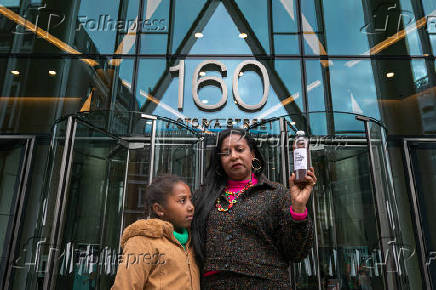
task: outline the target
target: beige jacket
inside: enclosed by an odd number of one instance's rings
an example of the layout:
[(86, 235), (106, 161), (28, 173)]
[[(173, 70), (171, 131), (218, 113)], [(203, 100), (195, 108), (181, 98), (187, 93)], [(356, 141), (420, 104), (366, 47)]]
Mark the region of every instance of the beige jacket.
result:
[(182, 246), (175, 238), (173, 232), (174, 229), (171, 223), (157, 219), (141, 219), (129, 226), (124, 230), (120, 245), (123, 249), (123, 255), (119, 259), (118, 271), (116, 277), (112, 290), (149, 289), (200, 289), (200, 275), (198, 267), (194, 259), (193, 249), (191, 245), (190, 236), (186, 246), (186, 251)]

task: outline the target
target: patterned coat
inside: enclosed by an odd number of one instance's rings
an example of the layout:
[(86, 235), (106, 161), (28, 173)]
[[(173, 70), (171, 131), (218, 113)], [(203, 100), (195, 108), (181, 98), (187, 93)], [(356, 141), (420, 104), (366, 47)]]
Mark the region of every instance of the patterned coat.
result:
[[(262, 175), (259, 179), (257, 184), (240, 196), (238, 202), (227, 212), (220, 212), (214, 207), (209, 214), (206, 231), (205, 254), (205, 260), (203, 264), (203, 272), (216, 270), (229, 271), (246, 275), (263, 278), (272, 281), (280, 281), (289, 283), (289, 274), (288, 267), (290, 262), (298, 262), (306, 257), (313, 244), (313, 224), (309, 217), (304, 220), (298, 221), (293, 220), (290, 213), (291, 197), (288, 189), (278, 183), (272, 182)], [(220, 202), (226, 207), (226, 202)]]

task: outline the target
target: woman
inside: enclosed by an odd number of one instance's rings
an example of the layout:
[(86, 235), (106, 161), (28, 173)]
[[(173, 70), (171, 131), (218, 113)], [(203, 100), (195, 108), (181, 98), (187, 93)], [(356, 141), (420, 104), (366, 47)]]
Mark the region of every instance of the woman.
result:
[(261, 173), (264, 166), (264, 161), (253, 139), (243, 129), (227, 129), (220, 133), (217, 144), (211, 157), (210, 165), (207, 172), (205, 184), (194, 195), (194, 202), (196, 209), (192, 225), (194, 250), (202, 272), (202, 285), (203, 289), (270, 288), (279, 289), (290, 288), (288, 267), (290, 262), (300, 261), (305, 258), (313, 243), (313, 233), (312, 222), (307, 216), (306, 205), (316, 180), (312, 167), (306, 178), (306, 183), (297, 185), (294, 183), (295, 177), (293, 173), (289, 179), (291, 189), (287, 190), (284, 186), (270, 181)]

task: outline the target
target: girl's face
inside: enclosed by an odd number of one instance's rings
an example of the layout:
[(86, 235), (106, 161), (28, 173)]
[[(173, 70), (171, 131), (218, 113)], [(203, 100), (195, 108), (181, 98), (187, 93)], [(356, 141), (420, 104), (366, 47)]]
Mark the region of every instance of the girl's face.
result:
[(194, 207), (192, 201), (192, 195), (189, 186), (182, 182), (177, 182), (173, 187), (172, 191), (169, 195), (165, 206), (161, 207), (163, 212), (158, 213), (162, 218), (170, 222), (174, 225), (175, 230), (180, 232), (182, 228), (190, 228), (194, 212)]
[(243, 180), (251, 178), (252, 166), (252, 160), (254, 159), (254, 155), (251, 150), (245, 138), (238, 134), (231, 134), (223, 140), (220, 150), (220, 154), (221, 164), (228, 178), (235, 180)]

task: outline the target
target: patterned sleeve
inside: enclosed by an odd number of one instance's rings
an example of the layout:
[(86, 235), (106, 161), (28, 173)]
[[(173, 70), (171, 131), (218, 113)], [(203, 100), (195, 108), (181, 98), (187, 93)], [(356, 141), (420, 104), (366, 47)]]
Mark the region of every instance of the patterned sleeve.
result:
[(281, 252), (289, 261), (298, 262), (304, 259), (308, 254), (313, 245), (314, 234), (313, 231), (313, 222), (308, 215), (306, 219), (298, 221), (292, 218), (290, 211), (291, 199), (289, 191), (285, 188), (281, 186), (281, 187), (277, 189), (277, 211), (274, 236), (274, 240), (276, 241), (277, 245)]

